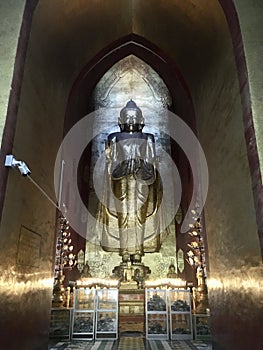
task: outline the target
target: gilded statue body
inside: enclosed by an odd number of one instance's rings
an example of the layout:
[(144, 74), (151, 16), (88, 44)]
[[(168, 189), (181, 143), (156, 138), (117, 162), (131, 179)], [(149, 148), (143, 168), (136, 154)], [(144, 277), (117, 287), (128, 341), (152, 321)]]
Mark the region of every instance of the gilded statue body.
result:
[(159, 250), (160, 246), (159, 224), (160, 218), (158, 211), (161, 198), (161, 187), (159, 175), (156, 166), (155, 140), (153, 134), (141, 132), (144, 126), (144, 121), (141, 110), (137, 106), (131, 99), (121, 111), (118, 123), (121, 131), (113, 133), (108, 136), (106, 148), (106, 163), (105, 178), (104, 201), (101, 205), (99, 219), (103, 224), (103, 230), (101, 238), (101, 244), (104, 250), (114, 252), (118, 252), (122, 257), (123, 262), (131, 261), (136, 263), (141, 262), (142, 255), (146, 252), (154, 252)]
[(168, 270), (167, 277), (168, 278), (176, 278), (178, 277), (176, 271), (175, 265), (171, 263)]
[(90, 272), (90, 267), (87, 261), (84, 266), (83, 270), (81, 274), (81, 278), (88, 278), (92, 277), (91, 273)]

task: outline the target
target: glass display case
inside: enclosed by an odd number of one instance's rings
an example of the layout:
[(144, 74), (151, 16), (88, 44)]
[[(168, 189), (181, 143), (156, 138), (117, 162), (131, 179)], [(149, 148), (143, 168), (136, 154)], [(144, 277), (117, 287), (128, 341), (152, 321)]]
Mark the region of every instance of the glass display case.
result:
[(50, 323), (49, 338), (52, 339), (70, 340), (71, 336), (71, 327), (72, 313), (72, 309), (68, 308), (69, 309), (63, 308), (52, 308), (51, 311), (50, 319)]
[(169, 301), (170, 330), (170, 337), (172, 340), (176, 340), (193, 339), (192, 319), (191, 304), (191, 295), (189, 290), (183, 289), (173, 289), (168, 291), (169, 295), (168, 297)]
[(104, 288), (106, 289), (101, 289), (97, 290), (96, 320), (95, 335), (95, 339), (117, 339), (118, 335), (118, 289), (108, 289)]
[(168, 331), (168, 318), (167, 295), (167, 289), (157, 289), (145, 288), (145, 299), (146, 321), (146, 339), (163, 339), (167, 340), (169, 336)]
[(72, 325), (72, 339), (80, 339), (93, 340), (94, 336), (95, 318), (96, 294), (96, 289), (92, 289), (81, 287), (80, 288), (76, 288), (75, 292), (74, 303), (74, 307)]
[(193, 315), (194, 327), (194, 336), (196, 340), (209, 340), (211, 339), (210, 320), (210, 315), (208, 314), (195, 314)]

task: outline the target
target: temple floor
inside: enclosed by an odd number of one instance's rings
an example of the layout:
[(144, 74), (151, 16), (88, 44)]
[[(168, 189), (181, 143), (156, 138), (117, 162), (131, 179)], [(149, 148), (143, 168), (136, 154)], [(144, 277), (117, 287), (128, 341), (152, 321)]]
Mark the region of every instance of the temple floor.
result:
[(49, 346), (49, 350), (65, 350), (63, 349), (72, 350), (163, 350), (202, 350), (200, 349), (208, 350), (212, 350), (211, 342), (207, 341), (195, 340), (175, 341), (157, 340), (146, 340), (142, 337), (134, 336), (121, 336), (118, 340), (113, 341), (102, 340), (104, 341), (84, 341), (58, 342), (54, 342)]

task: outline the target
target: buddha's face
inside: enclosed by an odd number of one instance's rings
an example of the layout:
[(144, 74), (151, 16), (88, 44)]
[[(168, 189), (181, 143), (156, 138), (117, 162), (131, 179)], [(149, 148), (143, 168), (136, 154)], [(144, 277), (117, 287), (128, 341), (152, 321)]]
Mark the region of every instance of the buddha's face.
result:
[(139, 116), (137, 111), (133, 109), (132, 109), (125, 111), (125, 113), (122, 117), (121, 129), (124, 131), (129, 132), (134, 132), (142, 130), (143, 126), (143, 124), (140, 124), (140, 116)]
[(119, 125), (121, 129), (121, 131), (130, 132), (130, 133), (135, 132), (141, 131), (144, 126), (144, 120), (141, 109), (137, 107), (136, 103), (135, 102), (131, 100), (126, 105), (120, 112), (120, 116), (118, 122)]
[(132, 109), (128, 110), (127, 111), (125, 114), (126, 121), (130, 124), (134, 124), (138, 122), (137, 120), (138, 118), (138, 114), (136, 110)]
[(175, 272), (175, 267), (174, 266), (170, 266), (170, 272), (173, 273)]

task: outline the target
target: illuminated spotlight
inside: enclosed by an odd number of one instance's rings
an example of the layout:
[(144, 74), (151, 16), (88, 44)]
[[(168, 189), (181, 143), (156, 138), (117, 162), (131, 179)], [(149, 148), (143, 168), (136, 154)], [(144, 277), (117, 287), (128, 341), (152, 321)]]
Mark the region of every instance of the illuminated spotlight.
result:
[(27, 166), (25, 162), (16, 160), (14, 156), (12, 155), (6, 155), (5, 164), (6, 167), (10, 167), (13, 168), (18, 167), (19, 171), (20, 171), (21, 175), (26, 176), (30, 174), (31, 172)]

